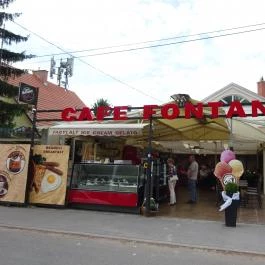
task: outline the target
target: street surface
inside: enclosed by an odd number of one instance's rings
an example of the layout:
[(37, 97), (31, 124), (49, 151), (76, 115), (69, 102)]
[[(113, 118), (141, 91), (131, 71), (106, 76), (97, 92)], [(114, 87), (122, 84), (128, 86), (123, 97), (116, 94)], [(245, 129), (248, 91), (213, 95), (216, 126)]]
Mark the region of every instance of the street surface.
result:
[(197, 250), (186, 248), (159, 246), (130, 242), (121, 242), (116, 240), (100, 239), (91, 239), (82, 237), (41, 232), (35, 232), (20, 230), (16, 230), (5, 228), (0, 228), (0, 265), (45, 265), (49, 264), (54, 265), (132, 265), (145, 265), (149, 264), (156, 265), (170, 265), (174, 264), (187, 265), (206, 265), (210, 264), (225, 265), (260, 265), (265, 263), (265, 258), (263, 257), (241, 254), (233, 254), (202, 250)]

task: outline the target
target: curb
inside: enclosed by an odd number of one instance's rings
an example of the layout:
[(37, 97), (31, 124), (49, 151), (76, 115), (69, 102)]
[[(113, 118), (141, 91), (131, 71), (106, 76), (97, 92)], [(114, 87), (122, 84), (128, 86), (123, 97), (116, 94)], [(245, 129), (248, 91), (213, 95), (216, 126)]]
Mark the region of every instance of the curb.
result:
[(226, 254), (230, 254), (241, 255), (252, 256), (265, 257), (265, 253), (235, 249), (228, 249), (215, 247), (186, 244), (171, 242), (160, 241), (154, 240), (150, 240), (128, 237), (108, 235), (105, 235), (90, 233), (75, 232), (71, 231), (58, 230), (44, 229), (32, 227), (26, 227), (10, 225), (0, 224), (0, 228), (12, 230), (27, 231), (40, 233), (45, 234), (49, 234), (65, 236), (74, 237), (78, 237), (90, 239), (100, 239), (104, 240), (117, 241), (127, 243), (134, 243), (150, 245), (157, 246), (161, 246), (173, 248), (181, 248), (193, 250), (205, 251)]

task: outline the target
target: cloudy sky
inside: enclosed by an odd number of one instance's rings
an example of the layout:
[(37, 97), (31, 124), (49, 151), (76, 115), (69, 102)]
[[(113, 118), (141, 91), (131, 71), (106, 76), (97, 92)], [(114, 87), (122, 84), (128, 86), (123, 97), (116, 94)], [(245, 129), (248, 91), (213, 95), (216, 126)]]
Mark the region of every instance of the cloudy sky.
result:
[[(15, 20), (16, 24), (11, 22), (6, 24), (6, 28), (22, 35), (30, 35), (29, 41), (25, 44), (11, 48), (40, 56), (50, 55), (26, 61), (19, 65), (31, 70), (44, 69), (49, 70), (52, 54), (62, 53), (62, 50), (72, 52), (83, 50), (98, 49), (71, 54), (76, 57), (74, 61), (74, 75), (69, 80), (69, 89), (74, 91), (89, 107), (99, 98), (107, 99), (112, 105), (124, 105), (141, 106), (145, 104), (161, 104), (169, 101), (171, 95), (178, 93), (187, 93), (193, 98), (199, 100), (233, 82), (255, 92), (257, 82), (265, 73), (265, 0), (259, 0), (91, 0), (87, 1), (83, 0), (68, 1), (64, 0), (17, 0), (10, 6), (8, 11), (22, 12), (21, 17)], [(65, 60), (71, 55), (61, 54), (54, 56), (58, 67), (61, 59)], [(136, 50), (134, 49), (149, 46), (154, 46), (170, 43), (175, 44)], [(132, 49), (130, 52), (109, 53), (109, 52)], [(214, 38), (210, 37), (226, 34), (230, 36)], [(243, 31), (253, 31), (248, 33), (231, 35)], [(97, 49), (111, 46), (120, 46), (115, 48)], [(262, 24), (258, 26), (246, 27), (245, 26)], [(206, 32), (215, 32), (199, 35), (195, 35)], [(205, 38), (199, 41), (190, 40)], [(56, 75), (52, 81), (56, 83)], [(153, 40), (168, 39), (163, 41)], [(233, 28), (237, 29), (224, 31)]]

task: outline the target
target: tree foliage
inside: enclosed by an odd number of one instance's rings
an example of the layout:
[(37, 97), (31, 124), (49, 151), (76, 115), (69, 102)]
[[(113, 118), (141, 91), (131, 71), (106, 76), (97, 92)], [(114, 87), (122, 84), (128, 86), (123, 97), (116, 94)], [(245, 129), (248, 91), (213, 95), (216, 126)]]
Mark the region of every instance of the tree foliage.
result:
[(13, 127), (14, 125), (13, 121), (14, 117), (22, 114), (25, 109), (25, 105), (15, 104), (10, 104), (5, 98), (15, 98), (18, 94), (18, 88), (7, 83), (8, 78), (19, 76), (27, 72), (21, 69), (16, 68), (12, 66), (12, 63), (18, 62), (35, 56), (31, 55), (27, 55), (24, 51), (19, 53), (11, 51), (4, 46), (10, 46), (14, 43), (24, 42), (28, 40), (28, 36), (22, 36), (5, 29), (5, 22), (10, 21), (14, 21), (15, 18), (19, 17), (22, 13), (13, 13), (13, 14), (5, 12), (6, 8), (15, 0), (0, 0), (0, 39), (1, 43), (0, 54), (0, 127)]
[(97, 113), (97, 111), (98, 107), (102, 106), (109, 107), (112, 105), (107, 101), (109, 100), (101, 98), (97, 100), (96, 101), (92, 106), (92, 107), (94, 110), (94, 112), (95, 116)]

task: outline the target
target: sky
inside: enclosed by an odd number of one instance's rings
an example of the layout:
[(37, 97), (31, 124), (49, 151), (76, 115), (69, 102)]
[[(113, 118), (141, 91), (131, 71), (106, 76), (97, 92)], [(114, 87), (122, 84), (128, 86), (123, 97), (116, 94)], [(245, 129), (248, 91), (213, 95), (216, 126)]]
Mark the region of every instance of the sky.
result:
[[(252, 91), (257, 92), (257, 83), (265, 73), (265, 0), (123, 0), (77, 0), (73, 1), (61, 0), (17, 0), (5, 11), (10, 12), (19, 12), (23, 14), (13, 22), (6, 23), (6, 29), (10, 30), (17, 34), (30, 35), (29, 40), (25, 43), (11, 46), (10, 49), (40, 56), (49, 55), (44, 57), (37, 57), (15, 65), (30, 70), (49, 70), (52, 55), (67, 51), (76, 57), (83, 57), (74, 59), (74, 66), (73, 75), (69, 80), (69, 89), (75, 92), (87, 106), (91, 106), (100, 98), (106, 99), (112, 106), (139, 106), (151, 104), (162, 104), (170, 101), (170, 95), (181, 93), (189, 94), (193, 99), (200, 100), (233, 82)], [(179, 42), (183, 41), (177, 44), (134, 50), (129, 52), (109, 53), (114, 51)], [(69, 53), (54, 56), (58, 68), (61, 59), (71, 58)], [(70, 52), (114, 46), (127, 44), (126, 46), (75, 53)], [(210, 38), (216, 35), (234, 33), (256, 29), (251, 32), (215, 38)], [(198, 35), (194, 34), (223, 30), (233, 28), (239, 29)], [(58, 78), (54, 76), (50, 81), (56, 83)], [(189, 41), (203, 37), (207, 39), (197, 41)], [(169, 39), (165, 41), (147, 42), (160, 39)], [(263, 24), (259, 26), (239, 28), (245, 26)], [(191, 37), (178, 38), (187, 35)], [(145, 42), (141, 44), (134, 43)]]

